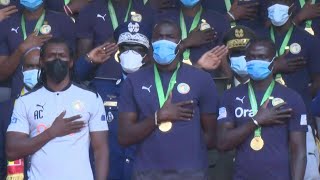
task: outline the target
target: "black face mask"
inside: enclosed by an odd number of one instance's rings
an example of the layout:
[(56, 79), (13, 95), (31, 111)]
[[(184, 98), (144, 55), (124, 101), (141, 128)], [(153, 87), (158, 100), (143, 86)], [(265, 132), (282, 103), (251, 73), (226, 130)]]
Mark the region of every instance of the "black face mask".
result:
[(60, 59), (56, 59), (52, 61), (50, 61), (45, 63), (45, 70), (47, 74), (47, 76), (57, 84), (64, 80), (67, 75), (69, 71), (68, 61), (64, 61)]

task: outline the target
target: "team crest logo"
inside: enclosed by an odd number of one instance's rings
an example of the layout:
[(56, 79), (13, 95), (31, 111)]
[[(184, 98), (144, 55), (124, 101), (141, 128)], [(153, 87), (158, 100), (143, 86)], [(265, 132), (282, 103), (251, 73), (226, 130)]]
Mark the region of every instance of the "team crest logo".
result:
[(235, 36), (236, 38), (240, 38), (244, 37), (244, 33), (243, 29), (235, 29)]
[(177, 87), (178, 92), (181, 94), (185, 94), (189, 93), (190, 89), (190, 86), (188, 84), (184, 83), (180, 83)]
[(113, 113), (109, 111), (107, 115), (107, 122), (109, 123), (113, 121), (114, 119), (114, 115), (112, 114)]
[(75, 101), (72, 103), (72, 105), (73, 109), (77, 111), (81, 111), (80, 112), (84, 110), (85, 107), (83, 102), (79, 100)]
[(272, 105), (275, 106), (280, 105), (278, 104), (284, 103), (284, 100), (280, 98), (273, 98), (272, 101)]
[(140, 27), (138, 23), (134, 23), (130, 22), (128, 25), (128, 31), (132, 33), (136, 33), (139, 32), (140, 28)]
[(294, 54), (299, 54), (301, 51), (301, 45), (297, 43), (294, 43), (290, 45), (290, 49), (289, 47), (291, 53)]

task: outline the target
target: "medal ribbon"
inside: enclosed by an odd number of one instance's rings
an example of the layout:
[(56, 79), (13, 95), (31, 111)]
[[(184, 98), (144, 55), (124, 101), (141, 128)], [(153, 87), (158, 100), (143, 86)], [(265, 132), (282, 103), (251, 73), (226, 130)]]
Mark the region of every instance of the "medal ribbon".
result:
[[(34, 29), (35, 32), (37, 32), (37, 35), (39, 33), (40, 29), (44, 22), (45, 16), (45, 10), (43, 10), (43, 12), (39, 19), (38, 20)], [(26, 29), (25, 19), (24, 15), (22, 15), (21, 20), (21, 27), (23, 35), (23, 39), (26, 40), (27, 36)]]
[[(108, 9), (109, 13), (112, 23), (113, 29), (115, 30), (119, 25), (117, 18), (117, 16), (115, 12), (115, 10), (111, 1), (112, 0), (109, 0), (108, 3)], [(129, 13), (131, 10), (132, 4), (132, 0), (129, 0), (129, 4), (128, 7), (124, 21), (125, 22), (127, 22), (129, 14)]]
[[(248, 84), (248, 92), (250, 103), (253, 112), (253, 116), (254, 114), (255, 116), (258, 111), (258, 107), (256, 97), (252, 86), (250, 82)], [(273, 79), (266, 91), (263, 97), (259, 107), (268, 100), (272, 93), (275, 85), (275, 81)], [(254, 137), (261, 137), (261, 127), (260, 127), (256, 129), (254, 133)]]
[[(231, 0), (224, 0), (225, 2), (225, 4), (227, 12), (229, 12), (231, 8)], [(236, 23), (235, 22), (231, 22), (231, 27), (237, 26), (236, 25)]]
[(162, 108), (162, 107), (167, 99), (168, 99), (169, 95), (174, 87), (175, 83), (176, 83), (176, 79), (178, 70), (180, 67), (180, 63), (178, 63), (177, 67), (172, 76), (171, 77), (166, 94), (166, 96), (164, 96), (164, 92), (162, 84), (158, 70), (156, 66), (157, 65), (154, 65), (154, 69), (155, 83), (157, 91), (158, 97), (160, 108)]
[[(291, 26), (287, 33), (286, 34), (286, 35), (281, 45), (280, 49), (276, 51), (276, 55), (277, 57), (283, 55), (285, 53), (285, 49), (287, 46), (291, 38), (293, 30), (293, 26)], [(276, 44), (275, 35), (274, 29), (272, 25), (270, 31), (271, 40)], [(277, 74), (276, 76), (276, 80), (282, 84), (285, 85), (285, 83), (283, 79), (282, 78), (281, 74)]]
[(65, 5), (68, 5), (69, 4), (71, 0), (64, 0)]
[[(308, 20), (307, 19), (305, 28), (313, 28), (311, 27), (312, 23), (312, 20)], [(306, 0), (299, 0), (301, 8), (303, 8), (305, 4)], [(315, 4), (315, 0), (312, 0), (311, 3), (311, 4)]]
[[(182, 34), (182, 40), (186, 39), (188, 36), (186, 25), (183, 14), (182, 9), (180, 12), (180, 26)], [(197, 27), (200, 21), (200, 18), (203, 11), (203, 9), (201, 6), (200, 9), (197, 13), (193, 20), (192, 24), (190, 28), (189, 33)], [(183, 59), (185, 60), (189, 60), (190, 58), (190, 49), (186, 49), (183, 54)]]

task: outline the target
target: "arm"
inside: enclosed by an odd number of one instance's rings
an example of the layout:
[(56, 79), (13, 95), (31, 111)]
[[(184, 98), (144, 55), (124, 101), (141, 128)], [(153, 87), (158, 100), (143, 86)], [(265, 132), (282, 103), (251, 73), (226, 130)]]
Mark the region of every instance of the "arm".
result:
[(304, 177), (306, 165), (306, 160), (307, 162), (306, 155), (306, 133), (304, 132), (290, 132), (289, 138), (290, 150), (290, 157), (291, 159), (290, 164), (291, 168), (292, 180), (302, 180)]
[(81, 39), (78, 39), (77, 44), (77, 58), (78, 58), (85, 55), (87, 53), (93, 48), (93, 39), (91, 38), (85, 38)]
[(109, 166), (109, 153), (108, 140), (108, 136), (107, 131), (101, 131), (99, 132), (92, 132), (90, 133), (91, 143), (93, 149), (95, 161), (96, 175), (96, 180), (104, 180), (107, 178)]
[(53, 139), (53, 137), (49, 135), (48, 131), (47, 130), (42, 133), (30, 139), (28, 134), (27, 134), (16, 132), (8, 132), (6, 136), (6, 152), (8, 160), (14, 160), (23, 158), (31, 154), (33, 154), (43, 147), (48, 142)]
[(154, 117), (150, 117), (143, 120), (139, 122), (137, 122), (137, 114), (132, 112), (130, 113), (122, 112), (124, 113), (119, 113), (119, 124), (118, 139), (120, 144), (124, 146), (127, 146), (138, 143), (142, 141), (152, 133), (156, 127)]
[(313, 74), (311, 77), (312, 79), (312, 83), (310, 88), (310, 92), (312, 96), (312, 97), (316, 97), (315, 96), (320, 89), (320, 73), (315, 73), (317, 74)]
[(205, 141), (207, 145), (207, 148), (210, 149), (214, 148), (216, 145), (216, 133), (215, 135), (216, 129), (216, 115), (214, 114), (201, 114), (200, 120), (201, 120), (202, 129), (204, 133)]
[(256, 129), (256, 125), (251, 121), (239, 127), (235, 127), (235, 124), (232, 122), (223, 122), (218, 124), (217, 146), (218, 149), (223, 151), (228, 150), (230, 150), (238, 146), (239, 144), (243, 143), (248, 136), (253, 134), (254, 130)]
[(0, 81), (3, 81), (10, 77), (13, 74), (20, 63), (20, 60), (23, 54), (23, 52), (18, 49), (10, 56), (0, 56)]

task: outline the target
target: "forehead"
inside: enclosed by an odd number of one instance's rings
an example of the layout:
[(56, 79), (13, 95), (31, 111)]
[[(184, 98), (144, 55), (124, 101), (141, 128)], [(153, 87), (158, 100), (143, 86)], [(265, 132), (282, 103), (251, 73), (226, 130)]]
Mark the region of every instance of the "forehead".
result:
[(264, 43), (255, 43), (257, 44), (253, 44), (248, 47), (247, 52), (248, 54), (261, 55), (269, 55), (270, 52), (271, 54), (271, 47), (270, 47)]
[(288, 4), (292, 3), (292, 0), (269, 0), (268, 3), (271, 4)]
[(46, 53), (53, 53), (51, 52), (58, 53), (56, 52), (61, 53), (68, 53), (69, 51), (69, 50), (66, 44), (62, 43), (50, 43), (52, 44), (48, 44), (45, 50)]
[(176, 25), (165, 23), (164, 24), (160, 24), (155, 26), (153, 36), (168, 35), (174, 35), (178, 36), (179, 34), (179, 30)]

